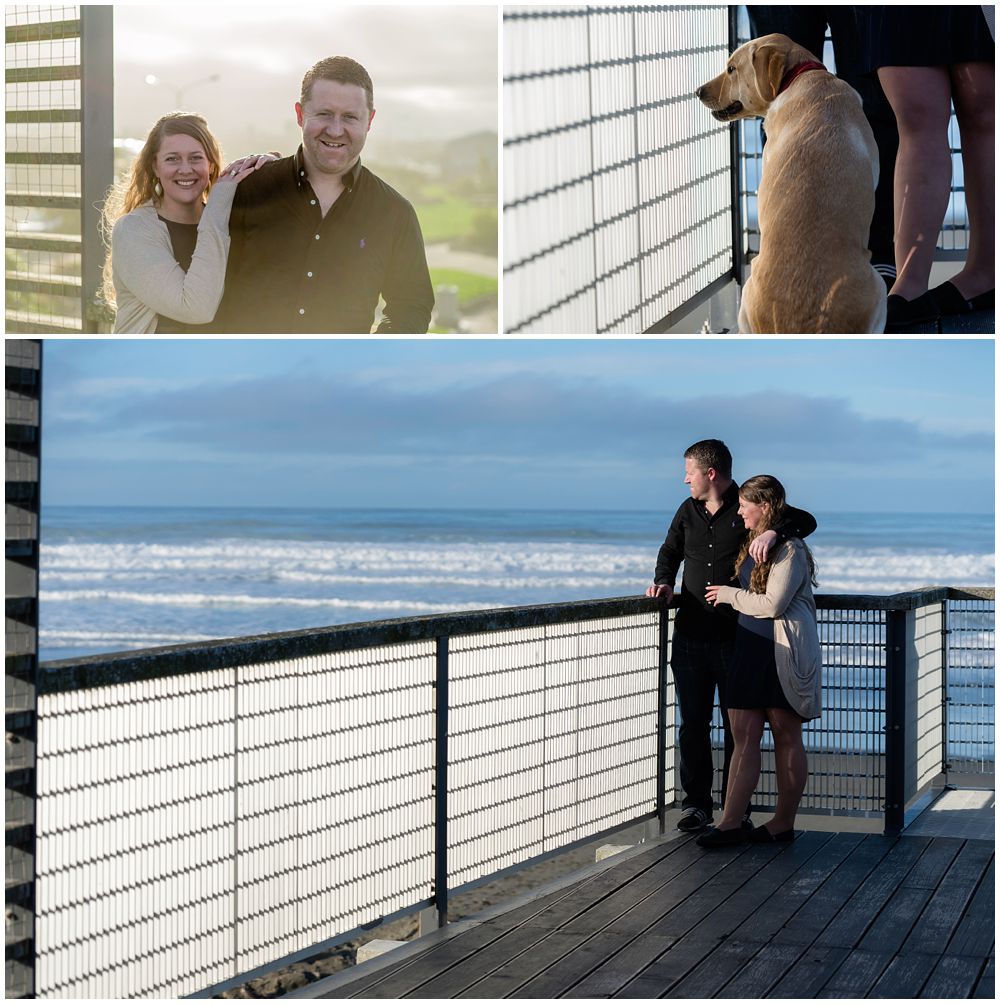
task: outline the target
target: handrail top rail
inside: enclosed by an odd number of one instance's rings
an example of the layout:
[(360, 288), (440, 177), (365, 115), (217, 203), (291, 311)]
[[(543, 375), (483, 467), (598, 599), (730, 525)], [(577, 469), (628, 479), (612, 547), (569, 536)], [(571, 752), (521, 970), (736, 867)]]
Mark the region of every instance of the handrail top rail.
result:
[[(48, 694), (266, 663), (351, 650), (494, 631), (544, 626), (663, 611), (668, 607), (660, 601), (640, 596), (631, 596), (378, 620), (105, 654), (41, 663), (38, 674), (38, 692)], [(817, 609), (830, 610), (908, 610), (949, 599), (994, 599), (994, 588), (933, 586), (895, 594), (818, 594)]]

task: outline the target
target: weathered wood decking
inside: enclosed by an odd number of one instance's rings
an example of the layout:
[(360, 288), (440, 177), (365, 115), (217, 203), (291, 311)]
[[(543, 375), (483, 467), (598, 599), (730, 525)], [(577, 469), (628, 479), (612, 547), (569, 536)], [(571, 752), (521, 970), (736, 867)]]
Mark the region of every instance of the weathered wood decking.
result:
[(994, 885), (993, 842), (952, 838), (805, 832), (794, 843), (705, 852), (688, 836), (656, 843), (591, 876), (477, 923), (464, 921), (391, 954), (296, 992), (293, 996), (385, 998), (788, 997), (792, 998), (847, 997), (932, 998), (994, 997)]

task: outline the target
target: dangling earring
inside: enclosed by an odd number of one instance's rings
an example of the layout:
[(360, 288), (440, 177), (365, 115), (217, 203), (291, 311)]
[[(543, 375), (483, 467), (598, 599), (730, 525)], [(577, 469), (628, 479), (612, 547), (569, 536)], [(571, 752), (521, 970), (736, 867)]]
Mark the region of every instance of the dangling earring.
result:
[(153, 187), (153, 191), (158, 198), (161, 198), (163, 195), (163, 188), (158, 178)]

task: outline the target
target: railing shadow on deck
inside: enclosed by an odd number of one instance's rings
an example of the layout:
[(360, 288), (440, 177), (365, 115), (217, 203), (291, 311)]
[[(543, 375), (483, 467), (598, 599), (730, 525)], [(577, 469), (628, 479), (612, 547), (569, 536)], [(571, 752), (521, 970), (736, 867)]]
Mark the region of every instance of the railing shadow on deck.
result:
[[(644, 598), (624, 598), (375, 622), (47, 663), (39, 671), (36, 978), (39, 996), (209, 995), (343, 941), (393, 917), (430, 908), (445, 922), (449, 895), (620, 829), (659, 818), (676, 799), (676, 705), (668, 667), (673, 613)], [(887, 833), (901, 830), (908, 806), (956, 769), (992, 771), (993, 590), (938, 587), (890, 596), (819, 596), (825, 671), (825, 715), (806, 729), (812, 779), (803, 810), (884, 818)], [(773, 765), (766, 756), (759, 800), (773, 799)]]

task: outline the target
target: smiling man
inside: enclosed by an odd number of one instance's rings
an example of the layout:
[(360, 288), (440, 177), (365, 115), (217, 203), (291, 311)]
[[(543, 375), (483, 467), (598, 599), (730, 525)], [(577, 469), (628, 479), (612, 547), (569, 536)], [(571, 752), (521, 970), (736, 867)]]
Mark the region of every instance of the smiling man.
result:
[(380, 295), (386, 303), (378, 333), (426, 333), (434, 301), (419, 224), (411, 203), (362, 165), (359, 158), (375, 115), (372, 81), (365, 68), (350, 58), (339, 56), (321, 60), (306, 73), (295, 109), (303, 140), (296, 154), (265, 165), (239, 187), (230, 220), (231, 244), (224, 297), (214, 326), (226, 333), (281, 333), (364, 334), (371, 331)]

